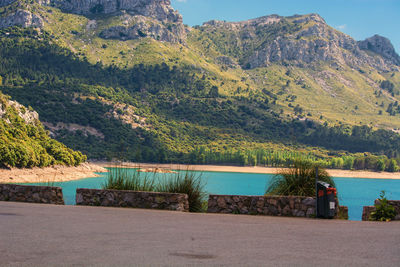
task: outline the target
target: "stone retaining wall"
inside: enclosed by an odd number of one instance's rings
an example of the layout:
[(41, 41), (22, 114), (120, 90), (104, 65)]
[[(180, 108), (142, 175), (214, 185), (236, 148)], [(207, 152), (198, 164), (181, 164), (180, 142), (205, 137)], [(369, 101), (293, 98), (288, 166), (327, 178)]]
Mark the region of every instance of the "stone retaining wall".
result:
[(119, 207), (154, 209), (171, 210), (187, 212), (189, 209), (188, 195), (186, 194), (165, 193), (147, 192), (108, 190), (86, 189), (77, 189), (76, 194), (76, 205), (96, 206)]
[[(375, 206), (364, 206), (363, 209), (362, 220), (364, 221), (368, 221), (371, 213), (376, 210)], [(388, 200), (388, 204), (392, 205), (394, 207), (396, 214), (396, 218), (395, 216), (394, 220), (400, 220), (400, 200)], [(379, 204), (379, 200), (377, 198), (374, 203), (375, 205)]]
[(38, 203), (53, 204), (64, 205), (63, 195), (61, 187), (39, 186), (34, 186), (11, 184), (0, 184), (0, 201), (26, 202), (33, 203)]
[[(208, 213), (224, 213), (243, 214), (258, 215), (281, 216), (302, 217), (306, 217), (310, 218), (315, 216), (315, 198), (310, 197), (290, 196), (250, 196), (228, 195), (210, 195), (208, 203)], [(338, 206), (338, 202), (336, 199), (336, 217), (343, 219), (348, 219), (348, 208), (343, 206)]]
[(208, 203), (208, 213), (224, 213), (245, 214), (260, 215), (283, 216), (306, 217), (311, 217), (315, 216), (315, 199), (311, 197), (303, 197), (289, 196), (285, 197), (281, 196), (247, 196), (225, 195), (210, 195)]

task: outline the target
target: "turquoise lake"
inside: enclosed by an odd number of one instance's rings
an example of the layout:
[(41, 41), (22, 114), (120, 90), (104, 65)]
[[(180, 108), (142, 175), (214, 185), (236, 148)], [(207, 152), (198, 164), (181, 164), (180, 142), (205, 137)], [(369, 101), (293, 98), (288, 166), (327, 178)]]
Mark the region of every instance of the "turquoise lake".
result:
[[(400, 180), (378, 179), (344, 178), (334, 178), (339, 196), (340, 205), (348, 206), (349, 210), (349, 220), (361, 220), (362, 210), (362, 206), (373, 205), (374, 201), (379, 195), (382, 190), (386, 191), (387, 199), (400, 200)], [(264, 174), (232, 173), (214, 172), (203, 172), (202, 176), (206, 183), (205, 190), (210, 194), (248, 195), (263, 195), (272, 175)], [(107, 174), (101, 174), (101, 177), (83, 179), (75, 181), (61, 182), (55, 183), (51, 185), (62, 187), (64, 196), (64, 200), (67, 205), (75, 205), (75, 194), (77, 188), (81, 188), (100, 189), (105, 182)], [(164, 174), (161, 174), (159, 178), (165, 178)], [(38, 185), (47, 185), (45, 184), (35, 184)]]

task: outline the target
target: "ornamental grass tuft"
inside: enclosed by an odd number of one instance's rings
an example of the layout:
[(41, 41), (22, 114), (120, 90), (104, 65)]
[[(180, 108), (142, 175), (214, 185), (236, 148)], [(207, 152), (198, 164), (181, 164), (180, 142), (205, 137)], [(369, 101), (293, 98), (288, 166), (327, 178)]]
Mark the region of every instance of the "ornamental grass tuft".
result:
[(107, 181), (102, 185), (103, 189), (123, 190), (140, 191), (149, 191), (151, 192), (156, 190), (156, 180), (154, 174), (151, 176), (147, 173), (143, 174), (142, 172), (138, 172), (132, 169), (122, 168), (116, 167), (118, 168), (111, 168), (109, 171)]
[[(307, 161), (296, 161), (293, 168), (283, 169), (278, 173), (274, 175), (266, 191), (266, 195), (298, 196), (314, 197), (316, 193), (315, 188), (316, 166), (311, 163)], [(318, 168), (318, 180), (325, 182), (335, 187), (335, 183), (326, 171), (326, 170), (322, 168)]]
[(183, 193), (188, 195), (189, 207), (189, 212), (202, 212), (204, 209), (204, 202), (206, 195), (205, 190), (204, 192), (205, 183), (201, 172), (194, 172), (187, 169), (184, 171), (177, 171), (172, 177), (164, 179), (158, 185), (158, 191), (162, 192), (177, 193)]
[(204, 211), (204, 202), (207, 195), (204, 190), (205, 184), (204, 180), (202, 176), (202, 172), (195, 172), (188, 169), (184, 171), (177, 171), (176, 173), (166, 174), (162, 177), (157, 177), (155, 173), (145, 173), (130, 169), (116, 167), (118, 168), (111, 168), (108, 175), (107, 181), (102, 185), (103, 189), (125, 190), (140, 191), (174, 193), (182, 193), (188, 195), (189, 207), (189, 212), (200, 212)]

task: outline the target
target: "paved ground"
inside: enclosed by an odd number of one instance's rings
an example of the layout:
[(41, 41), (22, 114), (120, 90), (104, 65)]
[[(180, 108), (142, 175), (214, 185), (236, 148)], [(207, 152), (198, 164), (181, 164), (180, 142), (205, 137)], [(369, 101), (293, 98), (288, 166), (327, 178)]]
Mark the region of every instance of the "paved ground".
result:
[(61, 206), (0, 202), (0, 266), (16, 266), (27, 265), (31, 266), (66, 265), (86, 266), (91, 265), (113, 266), (128, 265), (150, 265), (154, 266), (199, 265), (284, 266), (291, 265), (302, 266), (309, 265), (400, 266), (400, 222), (387, 223), (357, 222), (270, 217), (230, 215), (195, 214), (161, 211), (92, 207)]

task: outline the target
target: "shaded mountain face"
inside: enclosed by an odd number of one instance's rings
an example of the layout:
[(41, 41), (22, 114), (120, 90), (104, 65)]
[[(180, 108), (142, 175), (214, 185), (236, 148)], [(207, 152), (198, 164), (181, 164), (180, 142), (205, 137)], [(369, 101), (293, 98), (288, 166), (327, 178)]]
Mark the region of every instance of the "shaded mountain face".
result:
[[(243, 68), (250, 69), (265, 67), (273, 63), (286, 61), (299, 66), (303, 66), (322, 61), (330, 63), (334, 66), (340, 66), (349, 65), (353, 67), (368, 65), (381, 70), (389, 71), (393, 69), (393, 65), (399, 65), (393, 47), (387, 39), (373, 37), (363, 42), (359, 42), (327, 25), (323, 18), (316, 14), (302, 16), (282, 17), (274, 15), (241, 22), (230, 22), (212, 21), (204, 23), (199, 29), (216, 44), (217, 49), (224, 54), (235, 58), (239, 61)], [(368, 50), (384, 57), (386, 61), (368, 54), (363, 50)]]

